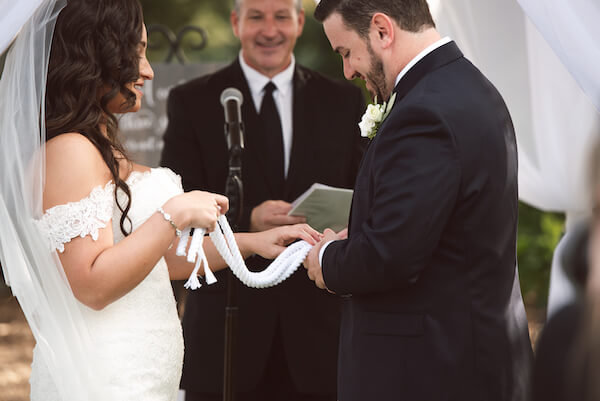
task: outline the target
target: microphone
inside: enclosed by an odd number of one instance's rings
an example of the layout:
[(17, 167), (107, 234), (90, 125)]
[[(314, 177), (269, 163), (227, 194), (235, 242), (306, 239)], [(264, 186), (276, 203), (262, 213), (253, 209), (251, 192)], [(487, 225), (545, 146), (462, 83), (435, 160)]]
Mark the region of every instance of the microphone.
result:
[(244, 200), (242, 176), (242, 155), (244, 147), (243, 126), (241, 115), (241, 106), (243, 102), (243, 95), (238, 89), (231, 87), (224, 90), (220, 97), (220, 101), (224, 109), (225, 115), (225, 133), (229, 154), (229, 171), (225, 186), (225, 192), (230, 202), (230, 206), (227, 215), (231, 225), (236, 230), (241, 223)]
[(238, 89), (231, 87), (223, 91), (220, 97), (220, 101), (224, 109), (225, 117), (225, 134), (229, 151), (240, 151), (244, 149), (243, 126), (241, 115), (241, 106), (243, 103), (243, 95)]

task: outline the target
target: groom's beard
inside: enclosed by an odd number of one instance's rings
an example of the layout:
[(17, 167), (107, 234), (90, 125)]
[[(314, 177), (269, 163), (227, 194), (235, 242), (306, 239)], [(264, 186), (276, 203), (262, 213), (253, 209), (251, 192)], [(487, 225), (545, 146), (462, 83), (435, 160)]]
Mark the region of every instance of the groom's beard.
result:
[(375, 93), (371, 93), (382, 101), (387, 101), (391, 93), (388, 88), (385, 78), (384, 68), (382, 60), (375, 54), (370, 44), (370, 39), (367, 42), (367, 49), (369, 53), (370, 57), (370, 69), (366, 76), (370, 83)]

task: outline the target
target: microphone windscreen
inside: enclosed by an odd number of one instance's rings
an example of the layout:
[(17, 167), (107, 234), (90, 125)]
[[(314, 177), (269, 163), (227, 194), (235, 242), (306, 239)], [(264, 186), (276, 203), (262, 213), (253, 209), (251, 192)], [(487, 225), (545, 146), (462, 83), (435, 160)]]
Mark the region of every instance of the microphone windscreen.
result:
[(225, 107), (226, 102), (230, 100), (234, 100), (237, 101), (241, 106), (243, 103), (243, 95), (238, 89), (231, 87), (226, 89), (222, 92), (220, 99), (220, 101), (223, 107)]

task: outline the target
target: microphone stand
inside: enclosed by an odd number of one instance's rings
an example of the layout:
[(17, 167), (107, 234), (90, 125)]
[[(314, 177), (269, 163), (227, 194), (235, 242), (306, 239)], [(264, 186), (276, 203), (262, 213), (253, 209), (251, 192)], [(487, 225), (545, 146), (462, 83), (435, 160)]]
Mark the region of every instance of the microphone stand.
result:
[[(235, 401), (234, 358), (238, 316), (237, 293), (237, 282), (230, 268), (227, 275), (227, 296), (225, 312), (225, 335), (224, 358), (224, 376), (223, 401)], [(229, 209), (227, 216), (229, 222), (234, 231), (237, 231), (241, 222), (243, 207), (242, 157), (243, 144), (236, 143), (232, 143), (228, 140), (230, 144), (229, 151), (229, 171), (226, 183), (226, 195), (229, 200)], [(243, 132), (241, 122), (226, 124), (225, 129), (227, 138), (232, 129), (231, 124), (239, 124), (239, 132)]]

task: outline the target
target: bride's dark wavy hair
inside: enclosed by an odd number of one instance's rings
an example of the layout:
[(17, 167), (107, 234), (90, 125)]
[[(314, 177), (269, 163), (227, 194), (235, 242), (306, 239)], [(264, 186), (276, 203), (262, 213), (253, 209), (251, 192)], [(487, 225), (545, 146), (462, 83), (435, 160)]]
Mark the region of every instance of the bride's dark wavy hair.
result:
[[(140, 74), (138, 49), (143, 29), (143, 15), (139, 0), (68, 0), (66, 7), (59, 13), (53, 37), (48, 70), (46, 97), (46, 130), (47, 140), (64, 133), (77, 132), (88, 138), (100, 152), (111, 173), (115, 187), (115, 200), (119, 188), (126, 194), (127, 202), (123, 207), (117, 200), (117, 205), (121, 212), (120, 227), (124, 235), (129, 235), (124, 226), (131, 203), (131, 192), (126, 182), (119, 177), (119, 160), (115, 157), (115, 153), (129, 160), (122, 145), (117, 137), (118, 123), (116, 116), (107, 108), (110, 101), (120, 93), (125, 99), (122, 108), (127, 109), (135, 105), (136, 96), (126, 85), (137, 80)], [(102, 134), (100, 125), (106, 126), (107, 135)]]

